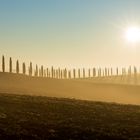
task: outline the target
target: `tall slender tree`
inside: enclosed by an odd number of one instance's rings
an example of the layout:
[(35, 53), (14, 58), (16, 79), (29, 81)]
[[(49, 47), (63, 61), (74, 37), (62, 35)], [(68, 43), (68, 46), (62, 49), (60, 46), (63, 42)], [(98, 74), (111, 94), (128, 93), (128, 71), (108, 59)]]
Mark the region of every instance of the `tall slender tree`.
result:
[(36, 64), (35, 76), (38, 76), (38, 65)]
[(58, 69), (56, 69), (56, 77), (58, 80)]
[(69, 79), (71, 79), (71, 70), (69, 70), (68, 75)]
[(88, 76), (90, 79), (90, 67), (88, 70)]
[(108, 76), (110, 76), (110, 69), (108, 67), (107, 72), (108, 70)]
[(44, 75), (44, 69), (42, 64), (41, 69), (41, 77), (45, 76)]
[(63, 76), (63, 70), (60, 70), (60, 77), (62, 80)]
[(47, 77), (49, 77), (49, 68), (46, 69), (47, 73)]
[(25, 62), (23, 62), (22, 67), (22, 71), (25, 76), (26, 73), (26, 67)]
[(78, 76), (80, 79), (80, 69), (78, 69)]
[(53, 79), (54, 77), (54, 69), (52, 65), (51, 70), (51, 75)]
[(111, 77), (113, 74), (113, 68), (111, 68)]
[(59, 67), (58, 72), (58, 76), (60, 80), (61, 77), (61, 71)]
[(12, 58), (10, 56), (9, 63), (9, 72), (12, 73)]
[(65, 67), (64, 72), (64, 78), (67, 78), (67, 69)]
[(32, 76), (33, 69), (32, 66), (32, 62), (30, 62), (29, 71), (29, 76)]
[(93, 77), (97, 76), (96, 75), (96, 68), (93, 68)]
[(76, 78), (76, 71), (77, 70), (73, 69), (73, 78)]
[(85, 78), (85, 69), (83, 67), (83, 78)]
[(3, 54), (2, 59), (2, 72), (5, 72), (5, 58)]
[(46, 77), (46, 70), (44, 68), (44, 72), (42, 73), (44, 73), (44, 77)]
[(19, 61), (17, 59), (16, 64), (16, 72), (18, 75), (19, 71)]
[(128, 75), (131, 76), (131, 66), (129, 66), (128, 71)]
[(117, 66), (116, 71), (116, 75), (118, 76), (119, 75), (119, 71)]
[(134, 84), (137, 84), (137, 69), (135, 65), (134, 68)]

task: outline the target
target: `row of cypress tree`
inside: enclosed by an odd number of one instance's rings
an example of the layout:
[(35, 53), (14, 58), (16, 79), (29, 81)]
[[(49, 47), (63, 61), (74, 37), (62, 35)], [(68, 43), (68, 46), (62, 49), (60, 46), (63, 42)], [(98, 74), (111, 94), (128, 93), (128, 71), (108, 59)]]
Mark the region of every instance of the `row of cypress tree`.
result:
[[(71, 77), (76, 78), (96, 77), (100, 77), (105, 76), (103, 77), (113, 76), (113, 70), (111, 67), (110, 69), (108, 68), (103, 69), (99, 68), (98, 69), (94, 68), (92, 69), (88, 69), (88, 73), (86, 75), (86, 72), (84, 68), (83, 67), (82, 73), (80, 69), (76, 70), (76, 69), (71, 70), (63, 69), (57, 68), (59, 69), (54, 69), (52, 65), (51, 69), (48, 68), (46, 69), (42, 66), (39, 68), (37, 64), (34, 71), (33, 69), (33, 66), (31, 61), (28, 68), (27, 69), (24, 61), (22, 64), (22, 69), (20, 73), (20, 69), (19, 62), (17, 59), (16, 63), (16, 67), (15, 69), (17, 74), (21, 73), (25, 75), (26, 74), (30, 76), (38, 76), (43, 77), (58, 78), (60, 79), (73, 78)], [(130, 66), (127, 71), (125, 68), (122, 68), (121, 75), (126, 75), (131, 76), (132, 74), (132, 67)], [(9, 61), (9, 72), (12, 73), (13, 71), (13, 66), (12, 59), (10, 56)], [(2, 72), (5, 72), (5, 58), (3, 54), (2, 59)], [(134, 75), (137, 76), (138, 72), (136, 67), (134, 67), (133, 72)], [(116, 76), (120, 75), (118, 67), (116, 69), (115, 77)]]

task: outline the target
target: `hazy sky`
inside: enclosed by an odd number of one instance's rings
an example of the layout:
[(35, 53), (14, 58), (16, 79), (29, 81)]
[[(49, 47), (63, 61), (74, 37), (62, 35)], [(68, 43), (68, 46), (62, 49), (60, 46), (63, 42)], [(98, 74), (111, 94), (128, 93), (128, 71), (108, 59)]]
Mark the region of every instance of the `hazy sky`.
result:
[(95, 66), (99, 67), (110, 66), (122, 66), (133, 65), (137, 64), (139, 67), (140, 59), (140, 43), (134, 44), (128, 42), (124, 37), (124, 31), (127, 27), (132, 26), (140, 26), (140, 0), (0, 0), (0, 55), (5, 54), (7, 58), (11, 56), (15, 59), (19, 59), (21, 61), (26, 61), (28, 64), (30, 60), (31, 61), (40, 65), (51, 66), (51, 65), (63, 67), (91, 67)]

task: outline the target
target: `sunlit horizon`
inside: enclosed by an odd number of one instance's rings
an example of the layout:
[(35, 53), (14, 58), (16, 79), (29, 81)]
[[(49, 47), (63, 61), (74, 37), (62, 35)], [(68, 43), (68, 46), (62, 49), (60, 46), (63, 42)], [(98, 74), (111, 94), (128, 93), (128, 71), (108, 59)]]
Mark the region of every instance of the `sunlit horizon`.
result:
[(0, 16), (1, 20), (0, 27), (0, 37), (1, 55), (4, 54), (7, 60), (11, 57), (16, 60), (17, 58), (21, 62), (29, 63), (31, 60), (35, 66), (35, 64), (42, 65), (49, 67), (53, 66), (56, 67), (79, 68), (100, 67), (127, 67), (131, 65), (133, 66), (135, 65), (139, 67), (140, 53), (139, 29), (131, 30), (131, 26), (132, 27), (136, 28), (140, 26), (140, 17), (139, 19), (140, 9), (139, 10), (140, 0), (133, 0), (121, 1), (123, 0), (113, 1), (96, 0), (94, 1), (74, 0), (68, 1), (62, 0), (58, 1), (52, 0), (53, 1), (45, 0), (47, 1), (41, 0), (42, 1), (33, 0), (28, 1), (26, 0), (22, 1), (14, 0), (12, 1), (8, 0), (5, 1), (0, 1)]

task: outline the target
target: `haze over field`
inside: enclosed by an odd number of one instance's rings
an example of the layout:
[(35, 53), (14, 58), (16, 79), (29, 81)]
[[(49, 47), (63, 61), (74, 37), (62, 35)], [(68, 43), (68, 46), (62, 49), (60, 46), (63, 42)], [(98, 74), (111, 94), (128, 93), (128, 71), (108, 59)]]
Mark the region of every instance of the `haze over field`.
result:
[(136, 85), (118, 84), (113, 84), (104, 82), (100, 79), (101, 80), (93, 79), (53, 79), (49, 78), (33, 77), (22, 75), (4, 73), (0, 73), (0, 93), (9, 93), (14, 94), (25, 95), (46, 96), (55, 97), (80, 99), (85, 100), (100, 101), (109, 102), (113, 102), (127, 104), (135, 104), (140, 105), (140, 86)]

